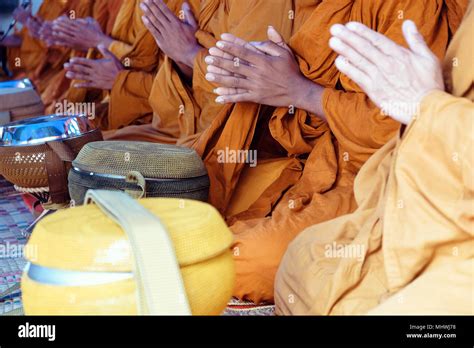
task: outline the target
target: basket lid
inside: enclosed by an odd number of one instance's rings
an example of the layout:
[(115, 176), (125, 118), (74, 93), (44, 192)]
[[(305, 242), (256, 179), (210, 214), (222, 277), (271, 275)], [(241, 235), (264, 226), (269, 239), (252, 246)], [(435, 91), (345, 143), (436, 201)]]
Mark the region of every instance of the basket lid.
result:
[(73, 163), (73, 167), (82, 172), (125, 177), (132, 171), (136, 171), (142, 174), (146, 178), (155, 179), (178, 179), (198, 177), (208, 175), (204, 163), (194, 150), (187, 148), (170, 145), (158, 144), (143, 142), (115, 141), (90, 142), (84, 146)]
[[(110, 219), (95, 205), (87, 205), (56, 212), (46, 217), (38, 223), (26, 247), (26, 256), (29, 261), (36, 265), (62, 270), (92, 272), (131, 272), (133, 264), (132, 253), (126, 234), (115, 222)], [(154, 214), (159, 217), (168, 232), (173, 243), (178, 261), (181, 267), (205, 261), (223, 253), (230, 248), (233, 238), (232, 234), (220, 215), (215, 208), (208, 204), (197, 201), (166, 198), (140, 199), (140, 204)]]

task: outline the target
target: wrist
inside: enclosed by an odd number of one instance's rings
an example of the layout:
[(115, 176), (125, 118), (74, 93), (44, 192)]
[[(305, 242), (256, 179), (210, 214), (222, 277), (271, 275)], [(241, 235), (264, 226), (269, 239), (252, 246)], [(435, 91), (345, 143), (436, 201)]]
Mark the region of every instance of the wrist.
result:
[(324, 90), (324, 88), (303, 76), (301, 78), (297, 83), (294, 89), (293, 88), (295, 94), (294, 98), (295, 102), (295, 108), (305, 110), (320, 117), (320, 118), (325, 119), (322, 104), (322, 97)]
[(184, 76), (187, 80), (191, 80), (193, 76), (193, 69), (191, 68), (187, 65), (182, 63), (176, 62), (176, 65), (180, 71)]
[(190, 68), (193, 69), (194, 65), (194, 62), (197, 55), (201, 49), (202, 47), (198, 44), (197, 44), (193, 46), (193, 47), (188, 53), (184, 55), (183, 59), (179, 62), (177, 63), (184, 65), (185, 65)]
[(105, 46), (108, 49), (113, 42), (114, 40), (108, 36), (103, 34), (102, 35), (101, 34), (96, 42), (95, 46), (96, 48), (101, 45)]
[(307, 99), (309, 94), (313, 87), (309, 82), (310, 81), (302, 76), (297, 80), (297, 83), (293, 86), (292, 90), (294, 103), (296, 108), (302, 109), (306, 110), (308, 104), (308, 100)]
[(28, 20), (32, 19), (32, 15), (29, 15), (24, 18), (16, 20), (18, 21), (16, 22), (18, 22), (24, 26), (26, 26), (26, 24), (28, 21)]

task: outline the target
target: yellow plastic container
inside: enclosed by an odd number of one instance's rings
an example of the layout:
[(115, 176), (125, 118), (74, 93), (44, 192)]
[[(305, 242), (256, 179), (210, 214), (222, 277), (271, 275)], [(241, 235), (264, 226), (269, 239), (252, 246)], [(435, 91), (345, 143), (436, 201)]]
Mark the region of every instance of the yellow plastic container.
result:
[[(23, 304), (26, 315), (111, 315), (170, 314), (161, 312), (141, 313), (139, 304), (141, 278), (137, 275), (135, 254), (143, 256), (145, 265), (150, 265), (145, 257), (146, 253), (134, 250), (124, 228), (115, 222), (96, 205), (88, 205), (57, 212), (47, 217), (37, 225), (27, 245), (30, 265), (25, 271), (22, 281)], [(189, 307), (193, 315), (218, 315), (224, 310), (232, 294), (235, 276), (234, 265), (231, 250), (232, 234), (219, 214), (212, 206), (202, 202), (178, 199), (159, 198), (138, 200), (140, 207), (159, 218), (172, 243), (182, 279)], [(158, 257), (155, 261), (157, 275), (167, 272)]]

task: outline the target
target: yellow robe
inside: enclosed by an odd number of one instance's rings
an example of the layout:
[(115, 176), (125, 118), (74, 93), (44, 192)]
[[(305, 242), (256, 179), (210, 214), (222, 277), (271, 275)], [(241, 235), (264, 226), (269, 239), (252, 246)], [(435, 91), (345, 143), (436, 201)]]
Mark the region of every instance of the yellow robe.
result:
[(279, 268), (275, 284), (275, 297), (278, 315), (312, 314), (333, 315), (343, 314), (474, 314), (473, 300), (474, 288), (474, 155), (473, 134), (474, 125), (473, 50), (473, 2), (446, 55), (444, 65), (447, 93), (439, 91), (430, 94), (422, 100), (419, 114), (407, 128), (375, 154), (362, 168), (356, 179), (354, 188), (358, 209), (353, 213), (306, 229), (290, 245)]

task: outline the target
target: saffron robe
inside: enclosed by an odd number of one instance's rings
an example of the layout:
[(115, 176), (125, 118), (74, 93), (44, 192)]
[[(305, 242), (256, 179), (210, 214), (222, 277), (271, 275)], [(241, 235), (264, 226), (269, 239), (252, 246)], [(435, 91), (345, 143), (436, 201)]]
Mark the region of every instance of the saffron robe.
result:
[[(46, 113), (55, 113), (58, 107), (58, 103), (62, 103), (74, 82), (66, 77), (66, 72), (63, 68), (50, 82), (42, 94), (42, 99), (46, 106)], [(109, 34), (114, 23), (123, 0), (95, 0), (92, 5), (91, 12), (92, 10), (91, 17), (96, 19), (104, 33)], [(95, 53), (95, 50), (91, 49), (88, 53), (72, 50), (70, 55), (67, 60), (74, 57), (85, 57)], [(73, 100), (73, 102), (78, 102), (78, 100)]]
[[(474, 68), (472, 64), (474, 15), (471, 2), (470, 9), (449, 48), (443, 66), (447, 92), (434, 91), (422, 100), (420, 112), (405, 131), (401, 132), (373, 156), (362, 168), (356, 179), (354, 188), (358, 209), (353, 213), (306, 229), (291, 243), (280, 266), (275, 284), (275, 297), (278, 315), (292, 314), (341, 315), (357, 314), (474, 315), (474, 180), (473, 140), (474, 114)], [(329, 253), (334, 243), (348, 250), (359, 250), (357, 257), (335, 257)]]
[[(290, 241), (306, 227), (353, 211), (357, 207), (353, 198), (353, 180), (363, 163), (395, 134), (400, 125), (388, 117), (383, 116), (354, 83), (338, 72), (334, 65), (336, 55), (328, 46), (331, 24), (360, 21), (385, 34), (400, 44), (404, 44), (401, 26), (403, 19), (409, 18), (415, 21), (431, 47), (439, 57), (443, 56), (451, 34), (458, 23), (451, 14), (452, 0), (427, 0), (422, 4), (409, 1), (344, 0), (340, 1), (265, 1), (208, 1), (204, 2), (200, 15), (200, 29), (197, 36), (203, 47), (212, 47), (222, 32), (230, 32), (247, 40), (266, 40), (267, 25), (273, 25), (289, 43), (297, 57), (302, 73), (308, 78), (324, 87), (323, 105), (328, 122), (303, 110), (271, 107), (249, 103), (222, 106), (214, 102), (213, 89), (217, 86), (205, 80), (206, 66), (203, 60), (208, 51), (202, 51), (195, 60), (192, 87), (185, 83), (169, 61), (159, 71), (149, 100), (155, 112), (152, 125), (126, 128), (113, 134), (110, 139), (142, 140), (176, 144), (194, 148), (204, 159), (211, 180), (210, 201), (225, 217), (235, 235), (234, 251), (237, 274), (235, 296), (256, 301), (273, 301), (274, 277), (281, 259)], [(258, 166), (251, 167), (241, 162), (219, 161), (220, 154), (229, 151), (258, 151)]]
[[(66, 96), (67, 100), (74, 103), (83, 102), (95, 103), (97, 112), (95, 124), (103, 130), (113, 130), (133, 124), (146, 124), (151, 122), (152, 110), (148, 101), (154, 77), (163, 60), (163, 55), (152, 36), (144, 25), (141, 18), (143, 14), (140, 5), (141, 1), (137, 0), (123, 2), (110, 35), (115, 41), (109, 46), (109, 50), (122, 61), (126, 69), (118, 74), (111, 91), (102, 91), (90, 89), (84, 89), (70, 88)], [(183, 0), (170, 0), (165, 2), (174, 13), (179, 14)], [(90, 51), (88, 57), (92, 59), (99, 58), (100, 54), (95, 49)]]
[[(35, 70), (45, 58), (48, 50), (41, 40), (31, 37), (27, 28), (25, 26), (15, 34), (21, 37), (22, 43), (19, 48), (9, 48), (8, 52), (9, 68), (14, 74), (13, 78), (16, 79), (26, 77), (32, 78)], [(45, 21), (51, 21), (63, 14), (66, 9), (67, 1), (48, 0), (44, 0), (35, 16), (39, 19)]]
[[(43, 102), (46, 107), (52, 102), (54, 93), (55, 95), (61, 87), (59, 75), (60, 77), (63, 73), (63, 64), (73, 55), (77, 53), (73, 50), (68, 48), (54, 46), (47, 48), (44, 55), (32, 74), (31, 77), (38, 91), (41, 95)], [(58, 2), (64, 4), (63, 10), (59, 15), (66, 15), (75, 18), (84, 18), (92, 15), (94, 0), (67, 0)], [(50, 11), (47, 7), (45, 10)], [(53, 20), (60, 16), (56, 16)]]
[[(141, 9), (137, 8), (133, 23), (143, 31), (138, 37), (136, 46), (133, 50), (134, 54), (121, 53), (122, 56), (126, 55), (135, 61), (138, 57), (144, 61), (139, 64), (135, 62), (133, 68), (122, 72), (118, 76), (110, 93), (108, 117), (107, 122), (106, 129), (114, 130), (135, 124), (149, 124), (153, 116), (153, 110), (149, 101), (154, 79), (164, 60), (164, 55), (156, 44), (154, 39), (143, 24), (141, 18)], [(165, 3), (174, 14), (180, 15), (181, 8), (184, 0), (166, 0)], [(196, 9), (198, 0), (188, 1), (194, 11)], [(110, 49), (115, 53), (119, 50), (116, 46)], [(154, 51), (146, 51), (150, 47), (154, 47)], [(138, 7), (140, 2), (136, 2)], [(128, 29), (125, 25), (123, 29)]]

